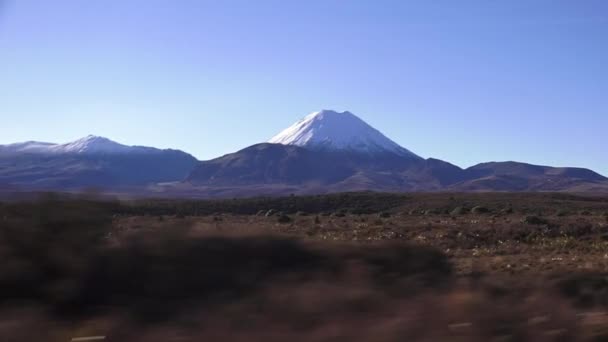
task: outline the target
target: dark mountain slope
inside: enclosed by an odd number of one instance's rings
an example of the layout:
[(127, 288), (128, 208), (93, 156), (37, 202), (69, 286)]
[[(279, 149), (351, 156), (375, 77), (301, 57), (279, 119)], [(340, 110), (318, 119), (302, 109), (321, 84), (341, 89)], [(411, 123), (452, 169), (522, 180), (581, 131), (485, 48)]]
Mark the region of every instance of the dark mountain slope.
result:
[(196, 159), (190, 155), (180, 151), (172, 150), (156, 150), (143, 153), (114, 154), (102, 153), (87, 154), (77, 153), (44, 154), (32, 153), (19, 154), (9, 153), (0, 154), (0, 185), (23, 188), (37, 188), (59, 190), (92, 187), (109, 188), (142, 186), (147, 184), (182, 180), (187, 176), (197, 163)]
[(574, 191), (589, 188), (601, 189), (608, 186), (608, 178), (590, 170), (581, 168), (550, 167), (514, 162), (495, 162), (479, 164), (465, 170), (467, 180), (450, 186), (451, 189), (463, 191)]
[(296, 185), (306, 187), (323, 187), (331, 191), (373, 190), (400, 191), (435, 190), (446, 184), (463, 179), (463, 170), (450, 164), (437, 160), (427, 160), (390, 153), (382, 153), (373, 155), (356, 153), (351, 151), (333, 151), (311, 150), (297, 146), (264, 143), (252, 146), (232, 154), (200, 163), (186, 180), (190, 183), (199, 186), (276, 185)]

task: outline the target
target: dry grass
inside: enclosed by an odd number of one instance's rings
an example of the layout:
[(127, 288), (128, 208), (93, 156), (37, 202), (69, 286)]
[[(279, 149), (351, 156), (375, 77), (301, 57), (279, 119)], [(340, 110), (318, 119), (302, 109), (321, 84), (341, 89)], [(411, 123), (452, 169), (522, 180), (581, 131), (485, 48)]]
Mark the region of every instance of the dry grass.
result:
[[(210, 215), (194, 216), (165, 210), (163, 215), (125, 215), (126, 211), (140, 211), (131, 204), (126, 209), (119, 203), (50, 198), (40, 202), (0, 204), (0, 334), (2, 341), (68, 341), (74, 337), (105, 336), (107, 341), (189, 341), (212, 340), (282, 341), (288, 340), (315, 341), (342, 340), (371, 341), (599, 341), (608, 339), (608, 282), (605, 274), (608, 268), (608, 218), (608, 202), (598, 199), (544, 195), (526, 200), (522, 195), (433, 195), (410, 196), (376, 212), (356, 213), (347, 208), (315, 211), (294, 207), (289, 211), (275, 209), (291, 219), (279, 221), (280, 216), (248, 215), (217, 211)], [(489, 212), (451, 214), (456, 207), (469, 208), (484, 206)], [(238, 202), (256, 213), (274, 208), (252, 206), (250, 202)], [(525, 219), (532, 214), (543, 219), (540, 225)], [(370, 208), (373, 195), (364, 202)]]

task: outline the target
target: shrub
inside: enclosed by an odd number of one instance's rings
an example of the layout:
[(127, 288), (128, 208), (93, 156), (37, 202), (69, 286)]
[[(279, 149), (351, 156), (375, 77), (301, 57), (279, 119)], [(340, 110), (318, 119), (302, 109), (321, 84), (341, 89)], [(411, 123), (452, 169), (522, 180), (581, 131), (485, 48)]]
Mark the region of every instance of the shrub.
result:
[(558, 282), (558, 287), (565, 296), (575, 300), (576, 304), (585, 307), (591, 307), (597, 305), (608, 305), (608, 278), (606, 274), (584, 273), (572, 275)]
[(502, 215), (503, 214), (512, 214), (514, 211), (512, 207), (508, 207), (501, 210)]
[(528, 216), (523, 219), (523, 221), (524, 223), (532, 225), (543, 225), (548, 224), (548, 221), (544, 219), (537, 216)]
[(3, 256), (3, 260), (0, 264), (0, 300), (21, 298), (30, 299), (34, 298), (54, 302), (62, 300), (69, 292), (55, 293), (55, 289), (66, 285), (66, 279), (72, 280), (88, 268), (88, 260), (95, 256), (104, 245), (111, 230), (112, 216), (106, 204), (82, 200), (78, 201), (48, 198), (39, 202), (16, 204), (10, 218), (0, 222), (0, 252)]
[(487, 207), (481, 206), (476, 206), (470, 211), (474, 214), (482, 214), (489, 213), (490, 211)]
[(456, 208), (452, 210), (450, 214), (454, 216), (457, 216), (467, 214), (469, 211), (469, 209), (464, 207), (456, 207)]
[[(65, 202), (18, 206), (18, 214), (11, 213), (7, 219), (0, 220), (0, 254), (4, 258), (0, 264), (0, 302), (8, 300), (42, 305), (58, 317), (85, 319), (110, 307), (130, 315), (137, 321), (155, 323), (168, 318), (184, 309), (191, 309), (197, 305), (209, 306), (232, 302), (260, 289), (290, 282), (300, 285), (304, 279), (313, 279), (318, 275), (340, 279), (356, 264), (370, 270), (369, 277), (374, 284), (406, 293), (445, 283), (451, 268), (444, 254), (432, 248), (401, 245), (381, 246), (337, 246), (331, 243), (317, 249), (292, 239), (264, 236), (229, 237), (192, 235), (188, 227), (180, 222), (170, 229), (150, 230), (134, 233), (117, 244), (106, 244), (108, 232), (112, 232), (112, 215), (105, 211), (103, 204), (75, 203)], [(286, 222), (292, 218), (280, 212), (277, 220)], [(411, 279), (411, 286), (404, 288), (400, 283)]]
[(277, 220), (280, 223), (288, 223), (292, 222), (292, 220), (289, 216), (284, 214), (280, 214)]
[(346, 214), (345, 210), (340, 210), (332, 214), (332, 216), (337, 217), (345, 217), (346, 215)]

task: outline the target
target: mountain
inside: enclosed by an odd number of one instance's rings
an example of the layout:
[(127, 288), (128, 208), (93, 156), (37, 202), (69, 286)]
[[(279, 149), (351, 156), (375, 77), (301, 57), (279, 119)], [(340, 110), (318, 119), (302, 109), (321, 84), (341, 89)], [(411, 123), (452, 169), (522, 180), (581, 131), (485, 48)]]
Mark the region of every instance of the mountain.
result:
[(486, 191), (490, 190), (499, 191), (561, 191), (565, 190), (578, 191), (594, 188), (608, 188), (607, 178), (593, 171), (582, 168), (554, 167), (535, 165), (510, 161), (508, 162), (494, 162), (478, 164), (465, 170), (466, 180), (452, 186), (453, 189), (461, 191)]
[(328, 110), (323, 110), (310, 114), (281, 132), (266, 143), (254, 145), (234, 153), (208, 161), (200, 163), (188, 177), (186, 181), (196, 186), (220, 186), (224, 187), (245, 186), (261, 187), (268, 185), (275, 190), (278, 186), (295, 187), (303, 191), (322, 191), (385, 190), (406, 191), (434, 189), (436, 184), (413, 181), (407, 171), (414, 167), (424, 168), (425, 160), (394, 142), (350, 112), (339, 112)]
[(346, 151), (323, 150), (315, 151), (298, 146), (264, 143), (251, 146), (235, 153), (201, 163), (190, 175), (187, 180), (195, 184), (217, 185), (260, 184), (267, 184), (272, 183), (302, 185), (309, 184), (326, 185), (344, 181), (358, 173), (370, 174), (387, 170), (394, 170), (405, 169), (412, 164), (412, 159), (392, 154), (383, 153), (376, 156), (356, 153), (350, 150)]
[(139, 187), (149, 184), (183, 180), (196, 165), (197, 160), (189, 154), (176, 150), (164, 150), (148, 147), (123, 145), (103, 137), (88, 136), (69, 143), (59, 144), (32, 141), (0, 146), (0, 187), (59, 190), (74, 189), (85, 187), (118, 188)]
[(11, 153), (25, 153), (48, 154), (105, 154), (153, 153), (159, 150), (157, 149), (148, 147), (136, 146), (129, 146), (118, 143), (104, 137), (89, 135), (83, 138), (63, 144), (59, 144), (44, 142), (31, 141), (6, 145), (0, 145), (0, 153), (4, 154)]
[(56, 144), (44, 142), (30, 141), (25, 142), (17, 143), (6, 145), (0, 145), (0, 154), (17, 153), (44, 153), (49, 151), (50, 147), (56, 146)]
[(273, 144), (292, 145), (314, 150), (339, 151), (346, 151), (369, 154), (388, 153), (410, 158), (421, 159), (420, 157), (400, 146), (350, 112), (338, 112), (330, 110), (323, 110), (308, 115), (272, 138), (268, 142)]
[(155, 152), (156, 149), (146, 148), (148, 147), (132, 146), (127, 146), (113, 141), (106, 138), (92, 135), (90, 135), (69, 143), (56, 145), (49, 147), (49, 152), (54, 153), (65, 153), (88, 154), (117, 154), (142, 153)]
[(91, 187), (157, 196), (232, 197), (264, 195), (311, 194), (352, 191), (412, 192), (417, 191), (551, 191), (608, 192), (608, 179), (589, 169), (541, 166), (517, 162), (498, 162), (484, 163), (465, 169), (438, 159), (425, 159), (396, 143), (350, 112), (323, 110), (308, 115), (269, 140), (214, 159), (200, 162), (187, 153), (177, 150), (163, 150), (150, 147), (125, 145), (100, 136), (89, 136), (63, 144), (32, 141), (0, 146), (0, 189), (51, 190), (72, 190)]
[(226, 196), (294, 193), (299, 194), (373, 190), (398, 192), (405, 191), (584, 191), (588, 189), (595, 191), (608, 191), (608, 179), (590, 170), (574, 168), (556, 168), (513, 162), (479, 164), (467, 169), (433, 158), (425, 159), (394, 142), (350, 112), (323, 110), (308, 115), (270, 139), (267, 143), (257, 144), (227, 155), (212, 160), (200, 162), (184, 181), (202, 192), (218, 196)]
[(309, 115), (281, 132), (266, 143), (257, 144), (231, 154), (200, 163), (187, 178), (186, 182), (205, 191), (215, 191), (219, 188), (227, 189), (232, 193), (236, 187), (249, 191), (254, 188), (259, 194), (288, 192), (297, 193), (317, 193), (347, 191), (436, 191), (446, 186), (466, 179), (464, 170), (451, 164), (435, 159), (426, 160), (391, 140), (350, 112), (339, 112), (324, 110)]

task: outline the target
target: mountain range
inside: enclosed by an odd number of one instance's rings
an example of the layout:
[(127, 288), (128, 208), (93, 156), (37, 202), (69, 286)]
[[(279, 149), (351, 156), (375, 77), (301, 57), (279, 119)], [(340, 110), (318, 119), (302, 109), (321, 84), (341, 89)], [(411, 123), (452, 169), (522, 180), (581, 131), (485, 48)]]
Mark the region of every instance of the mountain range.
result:
[(608, 192), (608, 178), (588, 169), (548, 167), (515, 162), (496, 162), (484, 163), (465, 169), (438, 159), (425, 159), (396, 143), (351, 113), (324, 110), (308, 115), (269, 140), (212, 160), (198, 161), (192, 156), (179, 150), (164, 150), (148, 147), (123, 145), (102, 137), (90, 136), (65, 144), (58, 144), (33, 141), (0, 146), (0, 189), (55, 190), (73, 190), (89, 187), (174, 196), (227, 197), (262, 195), (307, 194), (352, 191), (387, 191), (394, 192), (417, 191), (553, 191)]
[(162, 150), (148, 147), (123, 145), (102, 137), (90, 135), (81, 139), (64, 144), (58, 144), (32, 141), (0, 146), (0, 189), (53, 190), (74, 190), (91, 187), (109, 189), (137, 189), (153, 183), (173, 181), (186, 178), (198, 162), (193, 156), (178, 150)]

